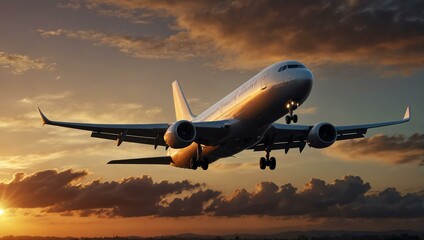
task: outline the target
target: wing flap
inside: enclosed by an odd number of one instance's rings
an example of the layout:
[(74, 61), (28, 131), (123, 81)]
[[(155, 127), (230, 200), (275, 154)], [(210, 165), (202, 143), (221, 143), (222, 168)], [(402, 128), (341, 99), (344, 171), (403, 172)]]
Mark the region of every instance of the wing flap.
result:
[(114, 160), (108, 162), (107, 164), (136, 164), (155, 165), (168, 165), (172, 163), (172, 158), (169, 156), (163, 156), (159, 157), (141, 158), (130, 159)]

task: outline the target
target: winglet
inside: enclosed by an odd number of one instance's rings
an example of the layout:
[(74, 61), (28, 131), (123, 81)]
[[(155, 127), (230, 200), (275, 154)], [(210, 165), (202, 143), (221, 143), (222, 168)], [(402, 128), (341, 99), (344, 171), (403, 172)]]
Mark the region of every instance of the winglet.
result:
[(43, 125), (51, 123), (51, 122), (43, 113), (39, 107), (37, 107), (38, 110), (41, 116), (43, 123)]
[(410, 114), (410, 106), (408, 106), (405, 112), (403, 120), (408, 121), (409, 121), (411, 117)]

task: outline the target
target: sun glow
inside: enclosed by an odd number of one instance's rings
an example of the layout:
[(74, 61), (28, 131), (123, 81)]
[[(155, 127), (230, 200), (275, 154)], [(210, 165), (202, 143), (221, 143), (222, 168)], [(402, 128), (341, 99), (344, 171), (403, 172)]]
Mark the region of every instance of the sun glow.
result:
[(5, 212), (5, 210), (0, 208), (0, 216), (4, 214)]

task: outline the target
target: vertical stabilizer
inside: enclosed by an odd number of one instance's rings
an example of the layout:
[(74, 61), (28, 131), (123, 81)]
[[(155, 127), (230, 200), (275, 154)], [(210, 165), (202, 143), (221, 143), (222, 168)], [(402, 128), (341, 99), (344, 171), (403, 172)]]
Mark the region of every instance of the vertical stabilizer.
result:
[(191, 111), (184, 95), (178, 82), (179, 81), (174, 81), (172, 84), (174, 103), (174, 104), (176, 115), (176, 119), (179, 120), (187, 120), (191, 121), (194, 117), (194, 116)]

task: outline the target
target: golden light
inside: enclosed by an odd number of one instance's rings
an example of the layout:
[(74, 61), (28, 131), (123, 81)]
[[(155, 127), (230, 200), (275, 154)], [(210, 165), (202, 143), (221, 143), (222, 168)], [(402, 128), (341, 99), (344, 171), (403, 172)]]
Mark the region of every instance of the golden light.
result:
[(0, 215), (2, 215), (6, 212), (5, 211), (4, 209), (0, 209)]

